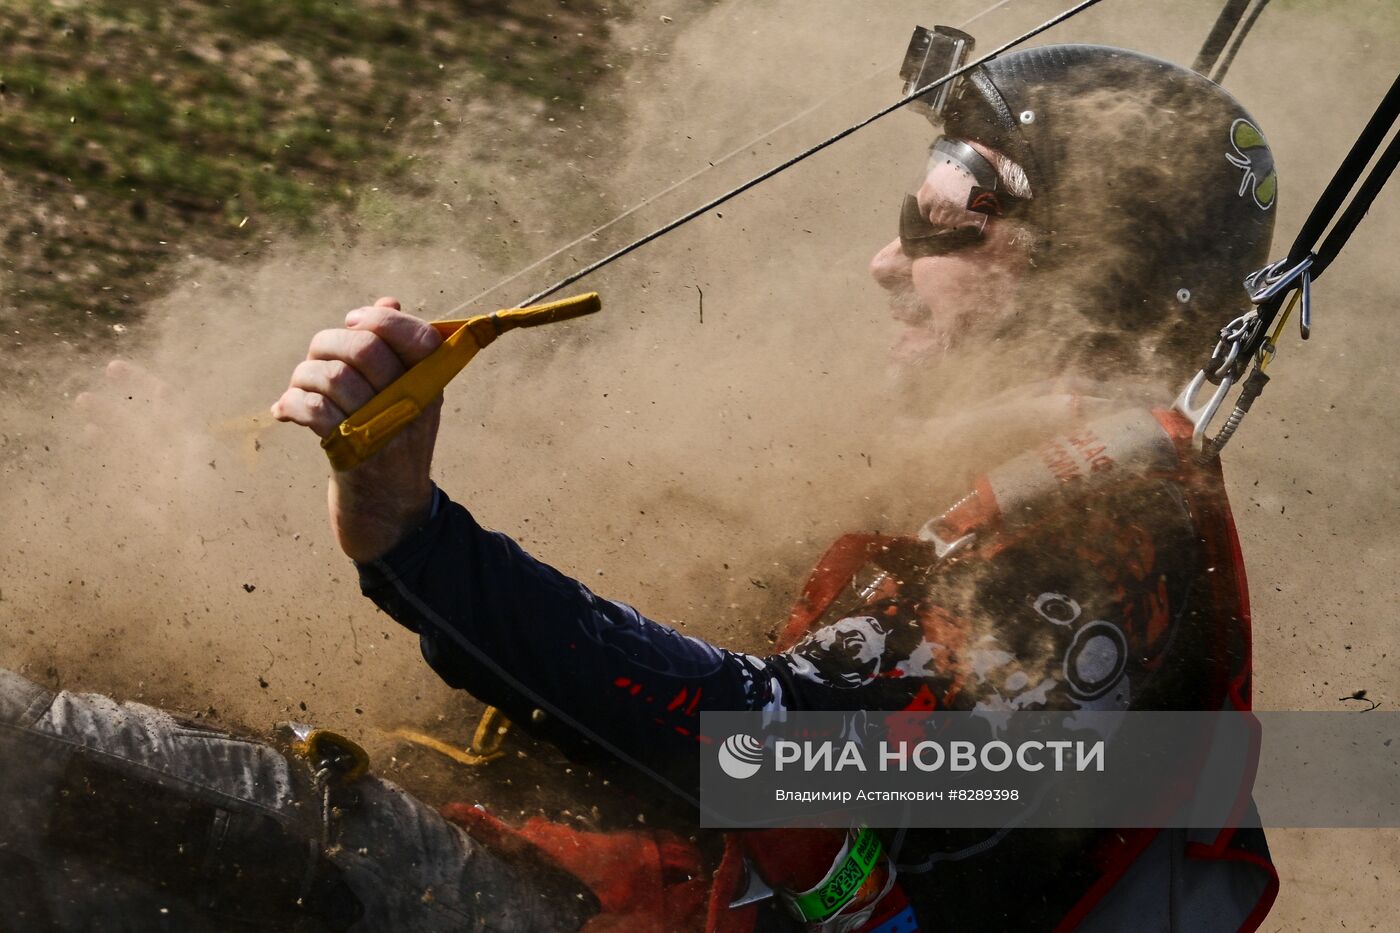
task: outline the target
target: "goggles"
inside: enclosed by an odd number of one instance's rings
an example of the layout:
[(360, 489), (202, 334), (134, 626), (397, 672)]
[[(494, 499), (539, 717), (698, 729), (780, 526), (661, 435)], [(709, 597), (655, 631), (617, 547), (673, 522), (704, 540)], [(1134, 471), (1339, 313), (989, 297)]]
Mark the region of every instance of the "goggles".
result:
[(937, 177), (940, 196), (927, 212), (921, 205), (916, 194), (906, 194), (901, 207), (899, 233), (903, 252), (910, 258), (944, 255), (977, 244), (983, 237), (988, 217), (1012, 215), (1022, 208), (1027, 200), (1015, 197), (1000, 189), (998, 176), (992, 164), (968, 143), (940, 136), (931, 147), (920, 185), (929, 177)]

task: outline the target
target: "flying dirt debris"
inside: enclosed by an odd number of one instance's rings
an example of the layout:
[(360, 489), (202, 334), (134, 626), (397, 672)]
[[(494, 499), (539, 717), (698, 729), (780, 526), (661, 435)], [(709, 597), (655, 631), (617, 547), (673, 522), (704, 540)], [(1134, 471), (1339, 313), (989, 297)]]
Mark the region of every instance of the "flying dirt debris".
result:
[[(502, 61), (472, 59), (442, 85), (422, 83), (423, 116), (374, 113), (376, 147), (421, 122), (412, 178), (357, 180), (350, 215), (312, 241), (239, 206), (225, 226), (267, 241), (260, 256), (232, 265), (182, 258), (170, 293), (119, 337), (135, 351), (74, 396), (67, 378), (23, 385), (0, 419), (6, 573), (0, 614), (0, 789), (20, 816), (0, 850), (0, 902), (18, 928), (203, 928), (453, 929), (472, 917), (491, 929), (1031, 929), (1158, 916), (1165, 903), (1091, 871), (1087, 831), (1038, 840), (1022, 832), (696, 831), (699, 714), (717, 708), (979, 709), (1264, 707), (1375, 710), (1400, 686), (1389, 660), (1397, 445), (1383, 318), (1400, 288), (1384, 255), (1397, 221), (1382, 188), (1400, 149), (1386, 134), (1400, 97), (1374, 48), (1400, 36), (1395, 10), (1231, 0), (1150, 9), (1121, 3), (964, 2), (944, 14), (962, 26), (907, 31), (928, 12), (780, 1), (639, 7), (589, 65), (614, 75), (565, 102), (480, 84)], [(1280, 880), (1255, 832), (1216, 840), (1238, 898), (1209, 911), (1223, 929), (1313, 925), (1319, 915), (1378, 925), (1390, 909), (1373, 866), (1399, 861), (1397, 836), (1268, 829)], [(609, 306), (609, 314), (517, 335), (447, 385), (515, 316), (586, 276), (598, 292), (548, 305), (546, 323)], [(329, 96), (334, 89), (273, 31), (254, 51)], [(323, 453), (266, 411), (295, 369), (275, 416), (314, 428), (333, 467), (333, 535), (325, 536)], [(1185, 834), (1124, 834), (1110, 856), (1186, 852)], [(72, 373), (74, 350), (25, 338), (27, 372)], [(346, 55), (335, 73), (366, 82), (389, 61)], [(1316, 212), (1308, 212), (1380, 99), (1382, 107)], [(3, 72), (0, 120), (10, 118), (22, 79)], [(406, 298), (357, 308), (342, 327), (334, 312), (388, 291)], [(1001, 43), (1042, 23), (1053, 30), (1027, 49)], [(579, 38), (561, 7), (545, 42)], [(1255, 587), (1246, 602), (1240, 544)], [(1309, 345), (1284, 343), (1296, 321)]]

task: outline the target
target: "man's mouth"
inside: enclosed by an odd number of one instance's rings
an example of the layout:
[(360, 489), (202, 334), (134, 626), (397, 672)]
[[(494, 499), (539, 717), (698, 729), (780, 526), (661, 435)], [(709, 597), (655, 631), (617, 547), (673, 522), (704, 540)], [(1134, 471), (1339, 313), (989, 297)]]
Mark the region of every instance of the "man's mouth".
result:
[(916, 292), (912, 289), (905, 289), (892, 295), (890, 303), (891, 315), (895, 320), (912, 327), (916, 327), (927, 324), (932, 315), (931, 311)]

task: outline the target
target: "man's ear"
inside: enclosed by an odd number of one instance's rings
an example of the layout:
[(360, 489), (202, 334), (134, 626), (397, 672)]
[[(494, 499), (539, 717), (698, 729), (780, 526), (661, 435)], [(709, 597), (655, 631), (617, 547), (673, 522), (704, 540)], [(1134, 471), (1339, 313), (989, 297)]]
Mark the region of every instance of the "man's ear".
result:
[(1024, 213), (1029, 202), (1028, 199), (1020, 198), (1003, 191), (972, 185), (966, 205), (967, 210), (992, 216), (1014, 216)]

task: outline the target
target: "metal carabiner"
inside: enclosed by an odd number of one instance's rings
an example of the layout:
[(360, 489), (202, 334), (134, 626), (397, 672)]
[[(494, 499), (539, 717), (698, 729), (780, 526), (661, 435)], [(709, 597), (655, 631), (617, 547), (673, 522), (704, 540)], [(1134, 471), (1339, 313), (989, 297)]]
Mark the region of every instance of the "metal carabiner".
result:
[(1241, 351), (1245, 345), (1251, 341), (1255, 330), (1259, 324), (1257, 312), (1251, 310), (1231, 321), (1220, 330), (1220, 338), (1211, 355), (1212, 362), (1220, 358), (1222, 350), (1226, 350), (1223, 361), (1210, 372), (1209, 377), (1213, 381), (1223, 378), (1232, 371)]
[[(1226, 374), (1221, 377), (1218, 386), (1205, 405), (1196, 408), (1196, 396), (1210, 375), (1202, 368), (1174, 401), (1172, 408), (1186, 417), (1193, 424), (1192, 445), (1198, 449), (1202, 449), (1205, 432), (1234, 383), (1234, 375)], [(1234, 348), (1235, 355), (1238, 355), (1238, 347)]]
[[(1231, 341), (1228, 352), (1222, 363), (1211, 372), (1212, 379), (1223, 379), (1229, 373), (1241, 350), (1241, 341)], [(1217, 353), (1224, 344), (1224, 340), (1217, 344)], [(1213, 352), (1212, 358), (1216, 357)]]
[(1250, 301), (1255, 304), (1261, 304), (1291, 286), (1294, 281), (1307, 273), (1316, 258), (1311, 253), (1287, 272), (1279, 272), (1280, 268), (1288, 262), (1286, 257), (1250, 274), (1244, 281), (1245, 288), (1249, 291)]
[(1253, 304), (1260, 304), (1297, 285), (1301, 295), (1301, 305), (1299, 323), (1301, 339), (1309, 340), (1311, 329), (1310, 270), (1316, 257), (1310, 253), (1288, 271), (1279, 271), (1288, 258), (1279, 260), (1247, 276), (1244, 283)]
[(1301, 282), (1300, 287), (1301, 301), (1299, 322), (1301, 339), (1306, 340), (1310, 338), (1311, 326), (1310, 287), (1311, 277), (1309, 270), (1304, 269), (1301, 274)]
[[(1171, 407), (1186, 417), (1193, 424), (1192, 443), (1198, 449), (1203, 449), (1205, 432), (1238, 377), (1235, 366), (1245, 345), (1251, 342), (1261, 322), (1256, 311), (1251, 310), (1227, 323), (1220, 331), (1220, 337), (1211, 355), (1211, 362), (1223, 360), (1218, 366), (1202, 368), (1181, 392)], [(1206, 380), (1219, 383), (1206, 404), (1198, 406), (1195, 400)]]

